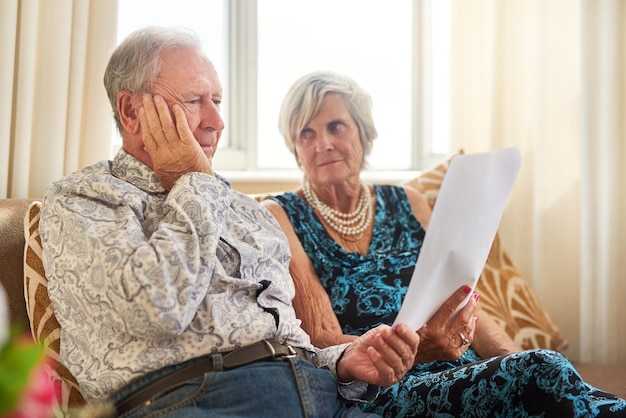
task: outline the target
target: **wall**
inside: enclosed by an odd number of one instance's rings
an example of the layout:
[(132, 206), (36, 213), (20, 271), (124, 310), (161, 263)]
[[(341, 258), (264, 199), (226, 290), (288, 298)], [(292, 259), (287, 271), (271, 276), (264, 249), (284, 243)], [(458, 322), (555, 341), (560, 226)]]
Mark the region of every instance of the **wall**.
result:
[(252, 194), (285, 191), (291, 191), (300, 186), (300, 181), (266, 181), (262, 182), (241, 180), (236, 180), (231, 182), (234, 189), (243, 193)]

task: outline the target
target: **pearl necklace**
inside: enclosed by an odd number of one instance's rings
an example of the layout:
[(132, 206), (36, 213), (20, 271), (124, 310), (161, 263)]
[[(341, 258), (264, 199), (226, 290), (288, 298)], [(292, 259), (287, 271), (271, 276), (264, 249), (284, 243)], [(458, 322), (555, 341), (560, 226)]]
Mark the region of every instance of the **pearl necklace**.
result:
[(345, 239), (355, 241), (359, 239), (364, 231), (368, 228), (372, 220), (372, 197), (369, 189), (365, 184), (361, 183), (361, 192), (357, 208), (352, 213), (344, 213), (336, 210), (330, 207), (321, 201), (312, 189), (309, 181), (305, 178), (303, 184), (303, 192), (307, 201), (317, 211), (330, 227), (340, 234)]

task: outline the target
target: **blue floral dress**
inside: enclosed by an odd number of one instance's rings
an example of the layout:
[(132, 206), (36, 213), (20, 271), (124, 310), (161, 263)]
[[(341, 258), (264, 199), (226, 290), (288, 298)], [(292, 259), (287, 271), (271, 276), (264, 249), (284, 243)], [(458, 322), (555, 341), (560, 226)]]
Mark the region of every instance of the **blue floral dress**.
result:
[[(365, 411), (377, 413), (387, 417), (431, 416), (436, 417), (565, 417), (626, 416), (626, 401), (585, 384), (570, 362), (562, 354), (549, 350), (533, 350), (482, 360), (471, 347), (458, 361), (436, 361), (417, 365), (396, 385), (383, 389), (374, 403), (361, 405)], [(271, 198), (282, 206), (329, 296), (344, 333), (358, 335), (381, 324), (391, 324), (400, 308), (425, 236), (425, 230), (415, 217), (403, 188), (398, 186), (375, 185), (376, 211), (372, 238), (367, 255), (346, 251), (330, 237), (310, 206), (293, 192)]]

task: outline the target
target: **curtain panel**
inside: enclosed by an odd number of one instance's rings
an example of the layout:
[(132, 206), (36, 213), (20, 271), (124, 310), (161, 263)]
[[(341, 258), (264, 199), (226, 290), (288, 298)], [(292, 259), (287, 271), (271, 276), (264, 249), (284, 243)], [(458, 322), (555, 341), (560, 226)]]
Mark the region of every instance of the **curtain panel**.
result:
[(106, 0), (5, 0), (0, 3), (0, 60), (3, 64), (0, 69), (0, 182), (0, 198), (41, 198), (50, 182), (83, 166), (108, 157), (110, 153), (112, 125), (111, 111), (102, 83), (102, 77), (109, 56), (116, 43), (117, 2)]
[(451, 69), (452, 149), (462, 148), (470, 153), (518, 145), (522, 152), (522, 167), (513, 189), (501, 226), (503, 242), (570, 344), (566, 354), (575, 360), (626, 364), (626, 334), (622, 331), (626, 316), (626, 240), (626, 171), (622, 165), (626, 157), (625, 119), (626, 105), (626, 4), (618, 0), (595, 1), (549, 0), (453, 0)]

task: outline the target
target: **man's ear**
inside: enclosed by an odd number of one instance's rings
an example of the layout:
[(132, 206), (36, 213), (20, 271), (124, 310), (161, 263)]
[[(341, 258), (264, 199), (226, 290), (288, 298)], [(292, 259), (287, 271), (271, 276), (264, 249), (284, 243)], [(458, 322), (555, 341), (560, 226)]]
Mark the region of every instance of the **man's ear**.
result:
[(138, 106), (141, 102), (135, 98), (133, 94), (128, 91), (124, 90), (118, 93), (117, 98), (117, 108), (121, 124), (124, 130), (132, 134), (138, 134), (140, 131), (140, 123), (138, 113)]

